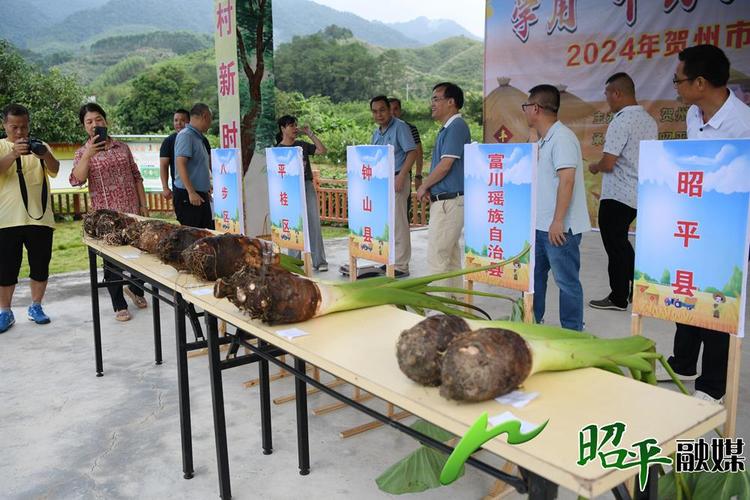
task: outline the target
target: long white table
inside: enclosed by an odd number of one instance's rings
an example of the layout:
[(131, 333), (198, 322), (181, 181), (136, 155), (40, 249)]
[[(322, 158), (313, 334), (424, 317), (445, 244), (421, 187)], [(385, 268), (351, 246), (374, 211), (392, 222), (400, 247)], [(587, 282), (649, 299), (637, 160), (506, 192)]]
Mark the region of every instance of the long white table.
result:
[[(136, 250), (130, 247), (110, 247), (88, 240), (91, 250), (175, 291), (183, 301), (205, 311), (206, 318), (221, 498), (231, 498), (221, 378), (221, 370), (240, 364), (220, 359), (219, 350), (220, 340), (216, 324), (219, 319), (238, 328), (235, 341), (256, 351), (255, 355), (263, 359), (266, 378), (268, 362), (279, 363), (275, 355), (282, 350), (294, 356), (295, 362), (287, 367), (297, 376), (298, 435), (301, 474), (308, 472), (305, 383), (316, 383), (305, 375), (304, 363), (309, 363), (458, 436), (462, 436), (484, 411), (493, 416), (510, 410), (522, 420), (538, 424), (550, 420), (543, 432), (533, 440), (520, 445), (509, 445), (502, 436), (484, 444), (484, 449), (516, 464), (535, 478), (541, 478), (590, 498), (616, 488), (639, 472), (636, 468), (624, 470), (604, 469), (596, 463), (577, 466), (579, 431), (589, 424), (606, 425), (619, 421), (627, 423), (624, 446), (653, 437), (664, 456), (675, 452), (676, 439), (696, 438), (721, 425), (727, 416), (723, 407), (594, 368), (564, 372), (536, 374), (527, 380), (523, 389), (541, 394), (524, 408), (514, 408), (491, 401), (469, 404), (456, 403), (439, 397), (438, 389), (418, 385), (402, 374), (397, 364), (395, 346), (399, 333), (420, 321), (420, 316), (388, 306), (338, 313), (294, 325), (269, 326), (248, 318), (226, 299), (215, 299), (208, 291), (211, 285), (161, 263), (153, 255), (141, 254), (134, 258)], [(289, 340), (274, 333), (293, 326), (306, 331), (309, 335)], [(257, 338), (265, 350), (247, 342), (246, 334)], [(345, 400), (344, 396), (329, 388), (328, 393)], [(395, 428), (406, 430), (399, 422), (388, 422)], [(270, 429), (262, 429), (268, 436), (270, 448)]]

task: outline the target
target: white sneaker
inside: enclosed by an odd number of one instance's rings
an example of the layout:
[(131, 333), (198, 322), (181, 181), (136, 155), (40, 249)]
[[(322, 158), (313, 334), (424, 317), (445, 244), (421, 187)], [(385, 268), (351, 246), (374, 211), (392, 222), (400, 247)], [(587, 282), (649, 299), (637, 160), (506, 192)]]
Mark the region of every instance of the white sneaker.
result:
[[(655, 374), (657, 382), (672, 382), (672, 378), (659, 361), (657, 361), (655, 367)], [(683, 375), (676, 372), (675, 373), (680, 381), (692, 381), (698, 378), (699, 374), (691, 375)]]
[(695, 398), (722, 405), (724, 404), (725, 398), (721, 397), (720, 399), (716, 399), (706, 393), (702, 391), (697, 390), (692, 394)]

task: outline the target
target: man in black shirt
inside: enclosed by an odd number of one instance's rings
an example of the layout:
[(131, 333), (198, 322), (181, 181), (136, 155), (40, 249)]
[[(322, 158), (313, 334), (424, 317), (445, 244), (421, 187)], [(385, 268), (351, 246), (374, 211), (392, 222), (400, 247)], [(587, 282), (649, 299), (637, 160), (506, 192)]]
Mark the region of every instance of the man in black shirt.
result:
[(423, 156), (423, 149), (419, 132), (417, 127), (402, 118), (402, 113), (401, 102), (399, 98), (389, 97), (388, 99), (392, 115), (404, 121), (409, 126), (417, 150), (416, 167), (416, 174), (414, 178), (415, 179), (414, 183), (416, 188), (418, 189), (422, 182)]
[[(402, 118), (402, 113), (401, 102), (399, 98), (389, 97), (388, 99), (392, 115), (397, 118), (401, 119), (409, 126), (416, 147), (417, 155), (415, 165), (416, 163), (416, 172), (414, 178), (414, 184), (416, 189), (418, 189), (422, 183), (423, 176), (422, 172), (423, 166), (423, 148), (420, 135), (417, 127)], [(407, 200), (407, 212), (409, 220), (411, 221), (411, 210), (412, 206), (411, 185), (410, 188), (410, 195)]]

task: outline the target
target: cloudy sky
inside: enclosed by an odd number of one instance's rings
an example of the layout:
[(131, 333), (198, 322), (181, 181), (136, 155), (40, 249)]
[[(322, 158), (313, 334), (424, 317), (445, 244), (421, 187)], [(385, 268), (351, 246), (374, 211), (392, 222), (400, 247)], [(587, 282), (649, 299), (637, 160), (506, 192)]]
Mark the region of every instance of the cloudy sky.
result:
[(317, 3), (339, 10), (353, 13), (368, 20), (378, 20), (384, 22), (403, 22), (422, 16), (432, 19), (449, 19), (453, 20), (474, 34), (480, 37), (484, 37), (484, 26), (485, 0), (464, 0), (459, 3), (454, 0), (432, 0), (428, 1), (420, 0), (381, 0), (377, 2), (361, 0), (313, 0)]

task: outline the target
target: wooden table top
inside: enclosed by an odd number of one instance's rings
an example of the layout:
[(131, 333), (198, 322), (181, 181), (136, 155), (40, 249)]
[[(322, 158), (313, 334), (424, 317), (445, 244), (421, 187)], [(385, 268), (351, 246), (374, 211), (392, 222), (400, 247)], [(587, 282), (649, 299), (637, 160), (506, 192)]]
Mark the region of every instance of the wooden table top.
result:
[[(383, 306), (334, 314), (293, 325), (269, 326), (245, 316), (226, 299), (217, 299), (206, 291), (213, 286), (161, 263), (157, 258), (130, 247), (109, 247), (98, 241), (84, 238), (87, 245), (151, 278), (175, 288), (185, 300), (239, 328), (266, 341), (315, 366), (452, 433), (461, 437), (484, 411), (493, 416), (509, 411), (522, 420), (538, 425), (549, 419), (547, 427), (535, 439), (520, 445), (509, 445), (502, 435), (486, 443), (483, 448), (581, 495), (591, 497), (604, 493), (638, 473), (637, 467), (625, 470), (603, 469), (597, 460), (583, 467), (577, 466), (579, 431), (589, 424), (605, 425), (620, 421), (628, 425), (620, 447), (631, 448), (632, 444), (647, 438), (655, 438), (663, 456), (675, 452), (675, 440), (696, 438), (721, 425), (727, 419), (724, 407), (594, 368), (532, 375), (525, 383), (522, 390), (539, 393), (538, 397), (521, 409), (491, 401), (469, 404), (449, 401), (438, 395), (438, 389), (421, 386), (404, 376), (397, 365), (395, 346), (399, 333), (422, 320), (421, 316), (389, 306)], [(295, 327), (310, 334), (290, 341), (274, 332)]]

